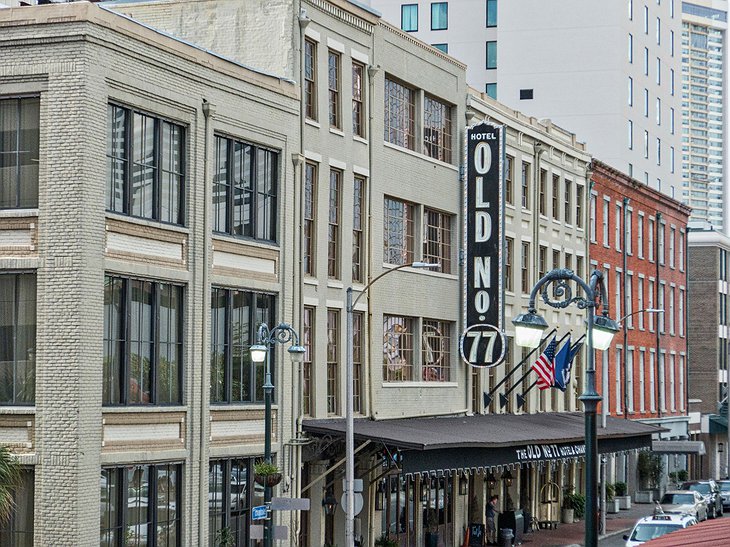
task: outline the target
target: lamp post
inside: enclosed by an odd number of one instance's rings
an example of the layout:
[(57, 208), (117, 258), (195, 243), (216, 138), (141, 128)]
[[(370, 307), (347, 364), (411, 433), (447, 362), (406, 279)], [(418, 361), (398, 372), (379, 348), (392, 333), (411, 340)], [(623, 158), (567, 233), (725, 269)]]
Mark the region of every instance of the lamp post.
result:
[[(296, 331), (287, 323), (282, 323), (271, 329), (264, 322), (258, 328), (258, 344), (250, 346), (250, 353), (252, 361), (256, 363), (265, 363), (265, 374), (263, 387), (265, 402), (264, 461), (271, 464), (271, 413), (272, 395), (274, 387), (271, 380), (271, 372), (269, 354), (272, 347), (277, 344), (293, 343), (288, 350), (293, 363), (297, 364), (302, 362), (305, 350), (299, 343), (299, 337)], [(272, 530), (272, 519), (270, 514), (264, 522), (264, 547), (272, 547), (273, 543)], [(265, 484), (264, 493), (264, 502), (268, 506), (271, 500), (271, 487)]]
[(345, 547), (354, 547), (354, 410), (353, 401), (354, 397), (353, 330), (353, 318), (354, 308), (357, 303), (373, 284), (386, 275), (398, 270), (408, 267), (420, 269), (437, 268), (439, 264), (420, 262), (411, 262), (394, 267), (385, 271), (374, 278), (362, 289), (353, 302), (353, 287), (349, 287), (346, 292), (346, 340), (347, 344), (346, 359), (346, 465), (345, 492)]
[[(596, 391), (595, 374), (594, 349), (605, 350), (609, 348), (614, 335), (619, 329), (617, 324), (608, 315), (608, 307), (605, 288), (603, 284), (603, 273), (594, 269), (588, 284), (570, 269), (554, 269), (539, 280), (531, 291), (527, 313), (517, 316), (513, 321), (515, 328), (515, 341), (519, 346), (538, 347), (543, 332), (547, 327), (547, 323), (537, 312), (535, 304), (536, 297), (539, 291), (545, 304), (557, 309), (565, 308), (572, 304), (587, 311), (587, 361), (584, 393), (578, 398), (584, 403), (586, 451), (586, 510), (585, 547), (596, 547), (598, 539), (598, 516), (597, 467), (598, 461), (596, 416), (598, 403), (603, 399)], [(575, 282), (584, 292), (585, 296), (573, 295), (573, 288), (569, 281)], [(548, 287), (555, 285), (552, 292), (553, 297), (561, 300), (552, 300), (548, 293)], [(602, 315), (595, 316), (596, 307), (602, 307)]]

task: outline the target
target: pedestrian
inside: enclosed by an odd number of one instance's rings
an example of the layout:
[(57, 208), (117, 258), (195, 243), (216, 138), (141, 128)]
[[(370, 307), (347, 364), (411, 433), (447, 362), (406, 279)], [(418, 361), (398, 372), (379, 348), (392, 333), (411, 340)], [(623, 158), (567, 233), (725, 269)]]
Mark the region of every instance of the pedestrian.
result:
[(486, 508), (487, 538), (487, 544), (492, 545), (497, 545), (497, 539), (496, 516), (498, 513), (497, 509), (498, 499), (498, 495), (492, 495), (490, 498)]

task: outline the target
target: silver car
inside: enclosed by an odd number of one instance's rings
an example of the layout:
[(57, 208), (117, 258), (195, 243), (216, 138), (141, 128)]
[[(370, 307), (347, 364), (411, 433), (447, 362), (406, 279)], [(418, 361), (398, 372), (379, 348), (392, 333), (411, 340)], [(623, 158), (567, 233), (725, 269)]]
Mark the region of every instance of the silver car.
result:
[(661, 507), (665, 514), (687, 514), (695, 517), (697, 521), (702, 521), (707, 520), (708, 516), (707, 511), (707, 505), (703, 496), (697, 492), (689, 490), (680, 490), (676, 491), (669, 491), (665, 493), (660, 502)]
[(722, 500), (723, 508), (727, 508), (730, 509), (730, 480), (721, 480), (717, 482), (719, 489), (720, 487), (720, 492)]

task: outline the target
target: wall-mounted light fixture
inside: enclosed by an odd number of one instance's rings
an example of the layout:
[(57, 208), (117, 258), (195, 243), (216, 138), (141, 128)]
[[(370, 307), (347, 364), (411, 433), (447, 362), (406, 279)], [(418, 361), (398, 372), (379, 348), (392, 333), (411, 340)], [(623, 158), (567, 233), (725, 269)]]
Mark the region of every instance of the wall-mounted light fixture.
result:
[(378, 485), (375, 494), (374, 507), (376, 511), (382, 511), (384, 508), (385, 488), (384, 481), (380, 480), (382, 481), (378, 481)]
[(497, 484), (497, 480), (495, 476), (492, 472), (488, 472), (490, 473), (486, 476), (485, 481), (486, 482), (489, 489), (491, 490), (495, 489)]
[(334, 515), (338, 503), (332, 491), (328, 490), (322, 502), (323, 507), (326, 515)]
[(461, 475), (459, 478), (459, 494), (462, 495), (466, 495), (468, 490), (468, 479), (465, 475)]
[(513, 482), (513, 477), (510, 471), (506, 470), (502, 475), (502, 479), (507, 487), (511, 486)]

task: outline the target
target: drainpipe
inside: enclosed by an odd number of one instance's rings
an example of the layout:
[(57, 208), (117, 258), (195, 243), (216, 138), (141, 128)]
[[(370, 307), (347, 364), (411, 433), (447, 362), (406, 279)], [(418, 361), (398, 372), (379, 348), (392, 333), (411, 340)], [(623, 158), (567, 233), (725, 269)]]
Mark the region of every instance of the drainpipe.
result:
[[(622, 257), (623, 279), (623, 294), (624, 306), (623, 315), (628, 316), (630, 305), (628, 295), (627, 246), (627, 218), (628, 206), (630, 201), (628, 197), (624, 197), (623, 200)], [(623, 338), (623, 395), (624, 419), (628, 419), (629, 410), (628, 379), (628, 325), (627, 318), (622, 322)]]
[[(367, 268), (367, 280), (372, 279), (372, 264), (373, 260), (372, 249), (372, 220), (370, 212), (372, 207), (374, 154), (373, 146), (376, 141), (373, 135), (375, 82), (375, 78), (380, 70), (373, 59), (367, 69), (369, 89), (368, 106), (368, 167), (370, 175), (367, 186), (367, 199), (365, 204), (367, 224), (366, 242)], [(365, 346), (368, 355), (364, 361), (369, 370), (362, 371), (364, 378), (371, 378), (369, 351), (373, 340), (372, 311), (370, 293), (367, 297), (368, 310), (367, 315), (367, 342)], [(374, 404), (374, 386), (372, 381), (368, 381), (368, 393), (367, 408), (371, 419), (375, 419)], [(375, 49), (375, 31), (373, 31), (373, 42), (370, 54), (374, 55)]]
[[(540, 213), (539, 212), (539, 191), (540, 169), (540, 157), (546, 150), (542, 142), (534, 141), (533, 162), (533, 172), (532, 211), (533, 228), (532, 232), (533, 244), (533, 271), (539, 272), (539, 251), (540, 247), (539, 232)], [(541, 392), (536, 394), (538, 398), (542, 397)], [(546, 264), (546, 270), (549, 270)], [(552, 407), (552, 398), (551, 400), (551, 409)]]
[[(660, 377), (659, 373), (660, 367), (660, 363), (662, 362), (660, 350), (660, 318), (657, 314), (657, 321), (655, 326), (656, 342), (656, 356), (655, 383), (656, 399), (658, 416), (660, 419), (663, 415), (662, 407), (663, 401), (663, 393), (660, 387)], [(656, 270), (655, 293), (654, 297), (655, 305), (659, 305), (658, 299), (660, 284), (660, 268), (659, 245), (659, 235), (661, 227), (661, 222), (662, 214), (658, 211), (655, 216), (655, 239), (654, 243), (655, 249), (655, 264)], [(662, 302), (661, 307), (665, 306)]]

